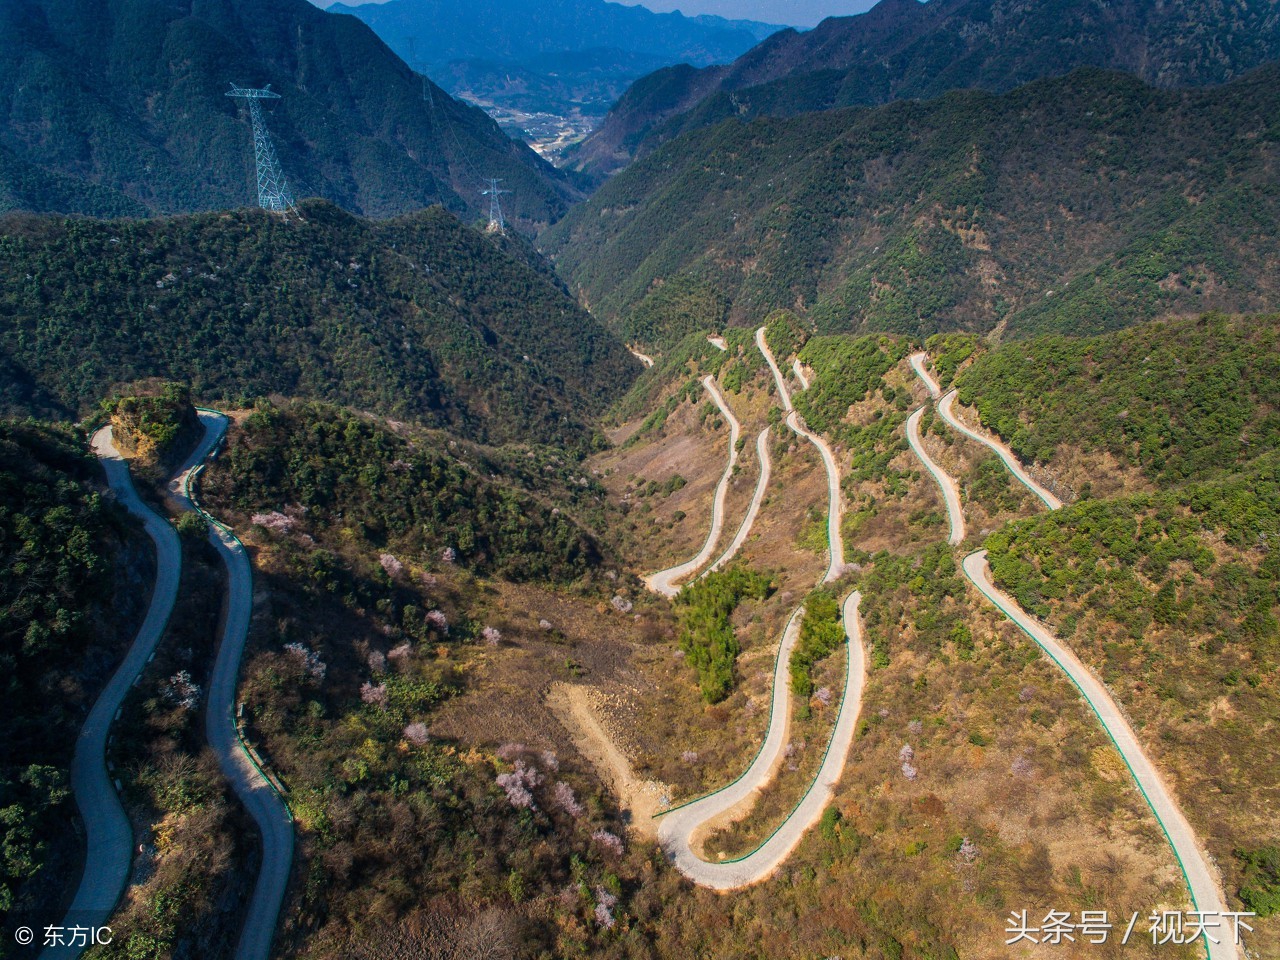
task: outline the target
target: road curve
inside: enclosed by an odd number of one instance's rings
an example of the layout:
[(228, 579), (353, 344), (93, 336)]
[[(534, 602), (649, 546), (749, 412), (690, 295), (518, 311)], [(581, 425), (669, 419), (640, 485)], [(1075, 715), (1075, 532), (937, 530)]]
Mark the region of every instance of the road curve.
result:
[(802, 389), (807, 392), (810, 387), (810, 383), (804, 372), (800, 359), (797, 357), (793, 359), (792, 366), (793, 371)]
[[(268, 960), (292, 865), (294, 840), (293, 823), (288, 807), (247, 751), (238, 734), (236, 722), (236, 697), (240, 663), (250, 626), (253, 592), (252, 568), (243, 545), (230, 530), (206, 513), (197, 503), (190, 487), (200, 471), (198, 467), (170, 485), (171, 493), (187, 509), (199, 512), (209, 523), (209, 539), (222, 558), (228, 574), (226, 603), (218, 651), (209, 685), (206, 718), (206, 738), (219, 759), (221, 770), (259, 828), (262, 842), (262, 861), (235, 954), (236, 960)], [(214, 411), (198, 411), (206, 432), (200, 448), (208, 455), (219, 445), (227, 429), (229, 419)]]
[(949, 519), (950, 526), (949, 545), (956, 546), (965, 539), (966, 527), (957, 484), (928, 454), (924, 449), (919, 430), (919, 424), (926, 407), (920, 407), (908, 419), (906, 425), (906, 434), (909, 445), (913, 452), (933, 477), (942, 491)]
[[(1016, 601), (994, 585), (985, 549), (968, 555), (962, 563), (965, 575), (983, 595), (1035, 642), (1066, 673), (1095, 713), (1122, 757), (1166, 835), (1182, 868), (1196, 910), (1219, 914), (1227, 910), (1215, 875), (1197, 841), (1195, 834), (1155, 768), (1148, 759), (1132, 729), (1107, 689), (1068, 647), (1018, 605)], [(1210, 960), (1238, 960), (1239, 952), (1233, 943), (1230, 924), (1224, 920), (1225, 928), (1217, 932), (1221, 943), (1205, 943)]]
[(1001, 459), (1012, 474), (1052, 511), (1063, 507), (1062, 501), (1034, 480), (1026, 471), (1018, 459), (1007, 445), (997, 439), (974, 430), (963, 423), (955, 414), (953, 408), (958, 392), (953, 389), (940, 399), (937, 406), (939, 414), (954, 428), (963, 434), (993, 450)]
[(909, 359), (913, 369), (928, 391), (930, 398), (936, 400), (941, 396), (941, 387), (925, 366), (928, 356), (926, 352), (918, 352), (911, 355)]
[(675, 596), (680, 590), (676, 583), (695, 572), (711, 559), (723, 528), (726, 498), (734, 467), (737, 461), (737, 447), (741, 426), (724, 400), (712, 376), (705, 376), (701, 382), (730, 425), (729, 454), (725, 470), (717, 486), (713, 500), (711, 525), (706, 541), (698, 554), (686, 562), (644, 577), (644, 583), (649, 590), (670, 598)]
[(652, 357), (633, 348), (628, 347), (629, 352), (634, 356), (647, 368), (653, 367), (654, 361)]
[(737, 780), (721, 790), (663, 814), (657, 835), (661, 846), (680, 872), (697, 884), (721, 891), (737, 889), (765, 880), (784, 862), (828, 806), (841, 776), (856, 729), (866, 672), (866, 659), (859, 612), (860, 594), (855, 591), (843, 603), (849, 658), (845, 686), (829, 746), (814, 781), (786, 820), (760, 847), (739, 859), (713, 863), (700, 859), (691, 848), (689, 839), (703, 823), (722, 815), (749, 798), (771, 781), (783, 757), (791, 712), (790, 657), (798, 639), (803, 608), (798, 608), (787, 623), (776, 661), (769, 726), (762, 747), (748, 770)]
[(768, 449), (770, 430), (767, 426), (759, 435), (756, 446), (760, 468), (760, 472), (754, 492), (745, 516), (734, 538), (724, 552), (707, 569), (702, 576), (720, 569), (736, 555), (749, 535), (760, 510), (771, 476), (772, 467)]
[(723, 337), (715, 335), (707, 335), (707, 341), (720, 350), (727, 352), (727, 342)]
[[(94, 434), (91, 444), (117, 500), (142, 523), (156, 550), (156, 578), (146, 616), (127, 654), (99, 696), (85, 722), (75, 746), (69, 779), (85, 827), (87, 844), (84, 872), (62, 926), (105, 926), (128, 884), (132, 862), (133, 832), (106, 766), (106, 750), (110, 728), (130, 689), (150, 659), (164, 633), (177, 598), (181, 572), (181, 544), (172, 524), (143, 503), (132, 484), (128, 465), (114, 445), (112, 427), (105, 426)], [(83, 953), (84, 947), (59, 946), (43, 949), (42, 960), (68, 960)], [(195, 465), (203, 455), (198, 449), (183, 467), (184, 471)]]
[(780, 399), (787, 414), (786, 421), (789, 428), (798, 435), (810, 441), (818, 450), (822, 458), (828, 479), (829, 506), (828, 519), (829, 565), (822, 582), (829, 583), (839, 578), (845, 567), (841, 528), (842, 502), (838, 468), (833, 451), (823, 438), (808, 430), (795, 409), (781, 371), (765, 337), (765, 327), (757, 328), (755, 337), (757, 345), (772, 371)]

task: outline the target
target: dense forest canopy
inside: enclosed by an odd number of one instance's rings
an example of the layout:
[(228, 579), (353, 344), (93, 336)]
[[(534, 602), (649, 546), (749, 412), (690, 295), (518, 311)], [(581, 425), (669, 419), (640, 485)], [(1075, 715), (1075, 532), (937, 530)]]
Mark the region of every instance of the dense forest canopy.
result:
[(54, 397), (66, 416), (83, 412), (117, 383), (159, 377), (190, 383), (196, 398), (234, 403), (275, 393), (334, 401), (408, 419), (463, 429), (479, 440), (584, 438), (590, 422), (640, 369), (618, 341), (569, 300), (519, 241), (475, 233), (438, 208), (388, 222), (365, 222), (318, 200), (303, 206), (303, 219), (284, 220), (257, 210), (157, 220), (104, 222), (16, 216), (1, 222), (0, 251), (9, 266), (0, 282), (0, 355), (20, 373), (19, 385), (6, 388), (8, 410), (27, 413)]

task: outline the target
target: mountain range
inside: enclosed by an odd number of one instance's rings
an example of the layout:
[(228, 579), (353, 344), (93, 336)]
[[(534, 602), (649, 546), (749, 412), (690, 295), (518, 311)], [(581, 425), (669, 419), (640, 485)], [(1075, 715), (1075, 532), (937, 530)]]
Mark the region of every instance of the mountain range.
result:
[(1264, 309), (1276, 294), (1274, 262), (1280, 255), (1280, 194), (1273, 174), (1280, 135), (1280, 66), (1271, 65), (1220, 88), (1173, 91), (1152, 87), (1131, 76), (1089, 68), (1001, 93), (955, 92), (936, 99), (741, 122), (732, 120), (681, 135), (618, 174), (540, 239), (586, 304), (625, 335), (658, 342), (684, 329), (665, 331), (652, 319), (700, 312), (702, 323), (756, 322), (778, 308), (799, 310), (825, 331), (887, 330), (915, 334), (947, 330), (1092, 333), (1119, 327), (1164, 313)]
[(659, 14), (640, 6), (626, 6), (601, 0), (540, 0), (535, 5), (515, 0), (481, 0), (464, 6), (446, 0), (390, 0), (384, 3), (334, 4), (328, 11), (353, 15), (364, 21), (395, 51), (451, 93), (519, 114), (538, 114), (603, 116), (634, 79), (677, 62), (703, 66), (730, 61), (782, 27), (775, 25), (710, 16), (686, 17), (678, 12)]
[(570, 154), (574, 166), (603, 177), (680, 133), (731, 117), (782, 116), (846, 106), (883, 104), (893, 100), (936, 97), (949, 90), (975, 88), (1001, 92), (1035, 79), (1063, 75), (1083, 65), (1120, 70), (1162, 87), (1209, 85), (1227, 81), (1280, 56), (1280, 11), (1271, 0), (1066, 0), (883, 0), (864, 15), (827, 19), (811, 32), (788, 30), (774, 34), (729, 65), (705, 67), (672, 66), (640, 79), (618, 102), (600, 128)]
[(513, 192), (506, 204), (513, 219), (534, 226), (556, 220), (578, 194), (570, 182), (521, 143), (512, 141), (480, 110), (455, 100), (420, 79), (359, 20), (324, 13), (303, 0), (188, 0), (160, 5), (134, 0), (8, 0), (0, 10), (0, 207), (107, 215), (146, 212), (165, 214), (251, 205), (256, 199), (252, 132), (240, 101), (224, 96), (230, 85), (273, 88), (283, 99), (266, 102), (267, 123), (295, 195), (324, 197), (356, 213), (384, 217), (439, 203), (467, 218), (482, 215), (488, 203), (480, 195), (482, 177), (500, 177)]

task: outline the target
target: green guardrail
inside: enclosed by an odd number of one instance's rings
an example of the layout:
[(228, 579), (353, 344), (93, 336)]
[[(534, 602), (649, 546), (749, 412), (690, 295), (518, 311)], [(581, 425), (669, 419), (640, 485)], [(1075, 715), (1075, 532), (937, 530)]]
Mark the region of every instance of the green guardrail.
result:
[[(846, 656), (844, 694), (832, 728), (832, 734), (817, 767), (814, 777), (795, 805), (772, 832), (753, 849), (737, 857), (716, 862), (724, 864), (738, 863), (756, 854), (768, 844), (788, 823), (818, 784), (818, 779), (834, 744), (835, 734), (848, 703), (851, 656), (847, 627), (845, 633)], [(654, 819), (714, 796), (725, 791), (741, 781), (765, 747), (763, 743), (744, 772), (728, 784), (699, 797), (684, 802), (654, 815)], [(783, 638), (792, 621), (805, 609), (801, 607), (791, 616), (783, 633)], [(777, 682), (771, 694), (770, 711), (771, 716), (774, 699), (777, 695)], [(841, 604), (841, 610), (849, 596), (847, 594)]]
[[(730, 789), (744, 778), (763, 751), (767, 737), (768, 727), (760, 746), (742, 773), (727, 784), (706, 793), (685, 801), (654, 814), (651, 819), (656, 819), (704, 800)], [(780, 660), (786, 634), (795, 618), (803, 612), (804, 606), (796, 608), (783, 629), (774, 671), (775, 681), (772, 687), (768, 715), (771, 719), (774, 704), (777, 694), (777, 666)]]
[[(1097, 718), (1108, 738), (1121, 758), (1139, 792), (1153, 814), (1174, 855), (1185, 881), (1192, 904), (1196, 911), (1200, 910), (1186, 867), (1166, 825), (1134, 770), (1096, 706), (1083, 687), (1054, 653), (1041, 642), (1031, 631), (1024, 627), (997, 597), (990, 595), (965, 569), (965, 575), (986, 599), (1006, 616), (1018, 629), (1034, 642), (1041, 651), (1049, 657), (1068, 678)], [(1211, 956), (1207, 932), (1202, 932), (1206, 957)], [(978, 550), (968, 556), (973, 556), (984, 551)]]
[[(743, 855), (719, 862), (727, 864), (742, 862), (762, 850), (788, 823), (816, 787), (823, 768), (834, 744), (835, 735), (848, 704), (851, 657), (851, 651), (847, 628), (845, 634), (846, 661), (845, 668), (845, 691), (832, 728), (832, 734), (817, 767), (813, 780), (792, 809), (771, 833), (754, 848)], [(848, 595), (844, 598), (847, 602)]]
[[(233, 541), (235, 546), (247, 557), (247, 550), (232, 529), (204, 510), (192, 485), (207, 466), (208, 456), (204, 461), (187, 473), (183, 483), (182, 491), (183, 495), (202, 518)], [(236, 732), (237, 743), (245, 757), (279, 799), (291, 824), (296, 821), (285, 794), (254, 756), (254, 752), (244, 739), (239, 726), (233, 717), (233, 726)], [(226, 419), (229, 419), (220, 411), (205, 407), (195, 406), (196, 410)], [(249, 564), (250, 587), (251, 593), (253, 588), (253, 565)], [(225, 429), (223, 436), (219, 438), (219, 445), (225, 437)], [(210, 457), (216, 449), (217, 444), (210, 452)]]

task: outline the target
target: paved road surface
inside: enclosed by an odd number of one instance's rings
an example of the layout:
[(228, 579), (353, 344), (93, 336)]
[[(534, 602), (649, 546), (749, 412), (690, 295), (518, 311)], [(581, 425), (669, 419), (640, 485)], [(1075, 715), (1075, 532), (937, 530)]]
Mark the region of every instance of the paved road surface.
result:
[(941, 395), (941, 387), (925, 366), (929, 356), (924, 352), (918, 352), (910, 356), (910, 363), (917, 375), (925, 385), (931, 398), (937, 400)]
[(692, 574), (704, 565), (712, 556), (723, 527), (726, 498), (734, 467), (737, 461), (737, 445), (741, 429), (739, 422), (725, 402), (711, 376), (703, 377), (703, 385), (730, 425), (729, 454), (726, 468), (717, 486), (713, 500), (711, 525), (706, 541), (697, 555), (686, 562), (644, 577), (645, 586), (650, 590), (670, 598), (679, 592), (677, 582)]
[(1001, 459), (1014, 476), (1052, 510), (1061, 508), (1063, 504), (1058, 498), (1034, 480), (1026, 471), (1018, 459), (1007, 445), (995, 438), (979, 432), (965, 425), (955, 414), (953, 408), (958, 393), (952, 389), (938, 403), (938, 412), (950, 425), (960, 432), (993, 450)]
[[(156, 579), (145, 619), (124, 659), (92, 707), (76, 743), (71, 769), (71, 784), (86, 831), (87, 845), (84, 873), (62, 926), (106, 926), (128, 883), (132, 863), (133, 833), (107, 768), (105, 755), (110, 727), (135, 680), (147, 664), (164, 633), (178, 594), (181, 571), (181, 546), (174, 526), (143, 503), (131, 482), (128, 466), (114, 445), (111, 426), (100, 429), (92, 439), (92, 448), (104, 469), (109, 486), (120, 503), (143, 524), (156, 549)], [(84, 948), (52, 947), (41, 951), (42, 960), (65, 960), (79, 956)], [(182, 469), (189, 469), (202, 455), (198, 450)]]
[[(1219, 913), (1226, 910), (1215, 871), (1210, 866), (1198, 843), (1194, 833), (1157, 771), (1148, 759), (1132, 729), (1105, 687), (1073, 652), (1040, 623), (1032, 618), (1010, 597), (994, 585), (985, 551), (977, 551), (963, 560), (964, 573), (981, 593), (1032, 638), (1071, 679), (1094, 711), (1124, 759), (1140, 789), (1164, 830), (1183, 869), (1196, 910)], [(1232, 943), (1230, 922), (1218, 933), (1221, 944), (1207, 944), (1210, 960), (1237, 960), (1240, 952)]]
[(793, 359), (792, 366), (793, 371), (797, 379), (801, 386), (802, 390), (807, 391), (810, 387), (810, 383), (804, 372), (801, 362), (798, 357)]
[(754, 493), (746, 514), (733, 540), (719, 558), (704, 572), (702, 576), (721, 568), (735, 556), (747, 539), (760, 510), (771, 476), (772, 467), (768, 449), (770, 430), (767, 426), (759, 435), (756, 446), (760, 467), (760, 471)]
[(827, 474), (829, 499), (828, 523), (829, 563), (823, 582), (831, 582), (839, 578), (844, 570), (844, 555), (841, 531), (842, 503), (838, 466), (831, 448), (823, 438), (807, 429), (795, 409), (781, 371), (772, 352), (767, 343), (764, 326), (756, 330), (756, 343), (773, 373), (779, 397), (787, 414), (786, 422), (789, 428), (798, 435), (810, 441), (819, 451)]
[(654, 361), (652, 357), (639, 351), (629, 347), (629, 352), (639, 360), (646, 368), (650, 368), (654, 365)]
[[(252, 569), (245, 550), (233, 533), (215, 522), (210, 524), (209, 538), (227, 567), (228, 586), (222, 633), (209, 686), (206, 716), (206, 738), (218, 757), (222, 771), (259, 828), (262, 841), (262, 862), (235, 954), (236, 960), (267, 960), (292, 867), (294, 837), (292, 820), (286, 805), (243, 747), (236, 729), (236, 697), (240, 664), (250, 625), (253, 591)], [(203, 409), (199, 414), (206, 431), (202, 449), (211, 453), (227, 431), (227, 417)], [(199, 509), (190, 497), (189, 475), (171, 485), (171, 491), (187, 509)]]
[(727, 351), (727, 343), (723, 337), (714, 335), (708, 335), (707, 340), (715, 347), (722, 351)]
[(690, 837), (705, 823), (720, 817), (770, 783), (783, 758), (792, 706), (789, 661), (798, 637), (803, 608), (799, 608), (788, 622), (776, 661), (769, 729), (759, 754), (743, 776), (728, 787), (663, 815), (658, 832), (660, 844), (679, 870), (697, 884), (724, 891), (740, 888), (766, 879), (775, 872), (819, 819), (834, 795), (834, 789), (841, 776), (856, 729), (866, 672), (866, 660), (859, 613), (860, 594), (854, 592), (844, 602), (844, 621), (848, 640), (849, 666), (832, 737), (817, 776), (789, 817), (759, 848), (739, 860), (713, 863), (700, 859), (690, 847)]
[(926, 407), (921, 407), (910, 416), (906, 425), (906, 433), (909, 446), (938, 484), (942, 491), (949, 519), (950, 527), (949, 543), (953, 546), (960, 544), (965, 539), (966, 529), (957, 483), (928, 455), (923, 446), (919, 430), (919, 424)]

